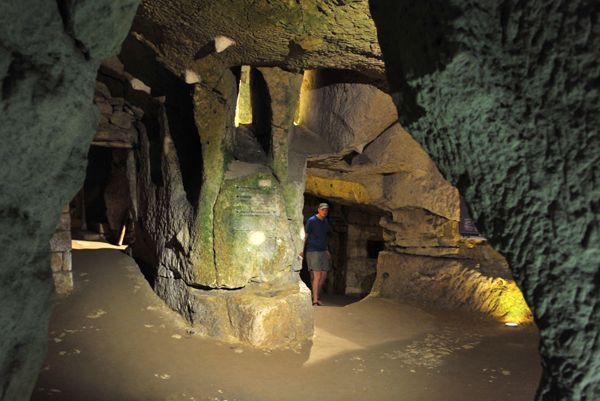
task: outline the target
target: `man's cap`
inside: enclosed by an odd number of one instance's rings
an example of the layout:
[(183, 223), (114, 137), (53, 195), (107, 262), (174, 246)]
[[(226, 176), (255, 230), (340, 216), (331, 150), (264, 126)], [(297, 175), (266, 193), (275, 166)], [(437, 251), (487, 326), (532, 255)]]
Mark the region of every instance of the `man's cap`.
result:
[(318, 207), (318, 209), (329, 209), (329, 205), (326, 203), (320, 203)]

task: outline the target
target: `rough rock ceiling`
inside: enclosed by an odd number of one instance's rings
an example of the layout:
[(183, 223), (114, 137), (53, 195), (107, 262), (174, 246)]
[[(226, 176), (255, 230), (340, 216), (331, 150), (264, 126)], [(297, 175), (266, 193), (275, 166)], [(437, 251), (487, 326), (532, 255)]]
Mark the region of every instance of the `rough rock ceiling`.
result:
[(219, 0), (184, 0), (180, 1), (158, 0), (146, 0), (141, 4), (132, 29), (140, 38), (155, 49), (161, 61), (178, 74), (192, 67), (195, 61), (215, 51), (215, 37), (227, 37), (235, 42), (216, 56), (226, 66), (246, 64), (276, 66), (293, 71), (316, 68), (332, 68), (358, 71), (376, 78), (384, 77), (384, 65), (374, 23), (371, 17), (368, 0)]

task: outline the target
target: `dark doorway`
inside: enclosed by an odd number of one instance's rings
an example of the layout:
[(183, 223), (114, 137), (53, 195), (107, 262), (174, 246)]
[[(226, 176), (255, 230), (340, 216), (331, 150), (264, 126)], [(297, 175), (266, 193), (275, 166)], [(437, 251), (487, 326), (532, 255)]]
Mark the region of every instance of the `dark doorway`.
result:
[[(329, 237), (329, 247), (332, 258), (332, 269), (328, 276), (324, 289), (327, 293), (361, 298), (369, 294), (375, 279), (378, 253), (384, 249), (383, 230), (378, 222), (384, 213), (376, 209), (357, 205), (348, 205), (311, 195), (306, 193), (303, 213), (305, 221), (316, 212), (319, 203), (326, 202), (330, 205), (329, 220), (331, 229)], [(310, 275), (305, 263), (301, 272), (301, 279), (310, 287)]]

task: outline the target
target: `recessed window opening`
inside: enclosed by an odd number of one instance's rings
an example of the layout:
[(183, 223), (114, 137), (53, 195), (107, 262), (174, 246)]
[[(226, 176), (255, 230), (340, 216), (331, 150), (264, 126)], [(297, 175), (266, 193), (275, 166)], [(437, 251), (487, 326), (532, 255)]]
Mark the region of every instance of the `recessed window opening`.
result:
[(370, 259), (377, 259), (378, 256), (380, 251), (384, 250), (385, 245), (385, 241), (375, 240), (367, 240), (367, 245), (366, 243), (367, 251), (367, 257)]
[(238, 78), (238, 92), (234, 122), (236, 129), (234, 144), (234, 157), (239, 160), (252, 163), (268, 163), (268, 157), (272, 151), (271, 126), (272, 115), (269, 91), (265, 80), (262, 74), (258, 69), (244, 65), (234, 72)]

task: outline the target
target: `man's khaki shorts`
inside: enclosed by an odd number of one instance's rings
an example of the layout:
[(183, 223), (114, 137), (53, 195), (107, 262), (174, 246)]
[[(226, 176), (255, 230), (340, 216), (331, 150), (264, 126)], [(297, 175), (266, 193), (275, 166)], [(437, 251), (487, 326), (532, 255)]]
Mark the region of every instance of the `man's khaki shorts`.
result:
[(306, 253), (306, 260), (309, 271), (330, 271), (330, 259), (327, 251), (311, 251)]

